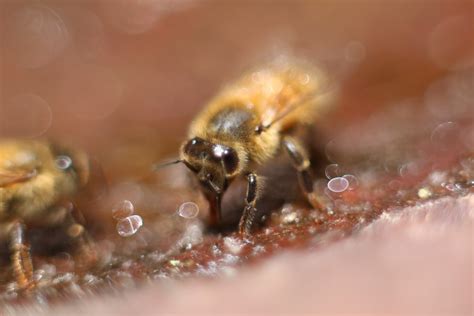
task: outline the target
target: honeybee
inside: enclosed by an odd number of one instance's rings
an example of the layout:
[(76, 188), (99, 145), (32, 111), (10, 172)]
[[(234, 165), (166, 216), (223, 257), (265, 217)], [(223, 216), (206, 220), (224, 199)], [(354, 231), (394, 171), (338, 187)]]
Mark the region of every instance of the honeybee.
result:
[(89, 180), (89, 162), (87, 156), (82, 152), (63, 148), (50, 142), (21, 140), (0, 140), (0, 241), (9, 243), (14, 276), (20, 289), (26, 289), (34, 287), (32, 261), (28, 245), (25, 241), (25, 228), (31, 226), (40, 227), (44, 230), (60, 225), (67, 225), (67, 231), (70, 237), (85, 238), (84, 229), (70, 209), (60, 206), (62, 201), (73, 194)]
[(262, 191), (262, 180), (256, 173), (256, 168), (267, 163), (282, 151), (286, 151), (297, 173), (301, 189), (313, 207), (321, 208), (320, 199), (313, 193), (313, 182), (307, 150), (297, 136), (297, 131), (310, 126), (325, 110), (333, 98), (335, 90), (331, 88), (327, 77), (319, 70), (305, 64), (285, 62), (273, 62), (262, 68), (253, 70), (226, 87), (208, 103), (204, 109), (194, 120), (189, 129), (188, 140), (183, 143), (180, 149), (180, 159), (170, 163), (182, 162), (196, 175), (201, 188), (210, 206), (209, 226), (218, 226), (221, 222), (221, 203), (223, 194), (236, 177), (245, 176), (247, 181), (247, 188), (245, 203), (238, 230), (240, 234), (246, 235), (250, 234), (256, 211), (256, 203)]

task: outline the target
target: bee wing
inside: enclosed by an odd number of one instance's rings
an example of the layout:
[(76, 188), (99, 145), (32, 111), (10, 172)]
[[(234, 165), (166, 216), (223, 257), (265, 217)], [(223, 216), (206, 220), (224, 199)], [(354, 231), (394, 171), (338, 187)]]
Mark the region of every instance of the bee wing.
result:
[(320, 115), (330, 107), (337, 90), (337, 86), (327, 78), (321, 74), (315, 73), (309, 76), (303, 72), (303, 78), (306, 83), (302, 84), (294, 78), (296, 75), (289, 70), (284, 74), (279, 87), (276, 83), (274, 88), (279, 90), (270, 101), (271, 106), (267, 106), (263, 113), (261, 128), (265, 129), (269, 128), (272, 124), (289, 117), (293, 117), (293, 120), (312, 122), (312, 119), (316, 112)]
[(11, 170), (0, 168), (0, 188), (3, 187), (7, 187), (7, 186), (22, 182), (27, 181), (35, 176), (36, 176), (37, 172), (36, 169), (23, 169)]
[(295, 112), (299, 109), (308, 106), (317, 102), (325, 97), (325, 94), (318, 92), (313, 92), (313, 91), (302, 95), (295, 99), (290, 102), (278, 102), (278, 106), (274, 106), (268, 111), (264, 114), (265, 119), (262, 123), (261, 128), (266, 129), (270, 128), (273, 124), (283, 119), (289, 115)]

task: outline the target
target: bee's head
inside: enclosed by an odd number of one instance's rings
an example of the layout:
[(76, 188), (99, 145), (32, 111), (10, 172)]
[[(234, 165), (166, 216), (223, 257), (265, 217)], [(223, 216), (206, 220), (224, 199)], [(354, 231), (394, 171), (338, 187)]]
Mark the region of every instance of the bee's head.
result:
[(64, 147), (54, 144), (52, 147), (52, 151), (54, 158), (55, 167), (66, 175), (74, 181), (75, 186), (80, 187), (85, 186), (89, 179), (90, 171), (90, 167), (89, 160), (86, 154), (80, 150), (72, 149)]
[(188, 168), (196, 174), (199, 181), (202, 186), (206, 191), (219, 195), (223, 193), (227, 187), (229, 182), (237, 173), (239, 169), (239, 158), (237, 153), (233, 148), (224, 145), (211, 143), (200, 138), (196, 137), (186, 142), (183, 146), (181, 152), (181, 160)]

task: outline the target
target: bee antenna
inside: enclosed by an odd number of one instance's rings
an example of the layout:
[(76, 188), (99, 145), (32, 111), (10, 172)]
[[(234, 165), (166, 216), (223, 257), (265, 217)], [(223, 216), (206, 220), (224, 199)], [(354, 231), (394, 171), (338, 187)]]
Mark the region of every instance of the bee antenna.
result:
[(152, 167), (152, 170), (155, 171), (156, 171), (165, 167), (176, 164), (184, 162), (180, 159), (177, 159), (177, 160), (161, 163), (154, 164)]

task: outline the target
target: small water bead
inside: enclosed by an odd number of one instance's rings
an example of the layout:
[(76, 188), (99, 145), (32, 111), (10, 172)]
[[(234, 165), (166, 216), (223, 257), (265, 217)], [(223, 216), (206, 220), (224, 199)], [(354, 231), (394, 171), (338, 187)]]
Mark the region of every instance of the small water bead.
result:
[(119, 220), (123, 219), (131, 215), (133, 215), (134, 211), (134, 207), (131, 201), (127, 200), (124, 200), (120, 202), (120, 203), (116, 205), (112, 211), (112, 215), (114, 219)]
[(143, 227), (143, 222), (142, 218), (138, 215), (131, 215), (118, 221), (116, 228), (118, 234), (123, 237), (129, 237), (135, 234), (139, 230), (142, 225)]
[(341, 169), (338, 164), (331, 164), (327, 166), (325, 170), (325, 174), (328, 179), (331, 179), (340, 176), (341, 170)]
[(452, 191), (450, 192), (455, 192), (457, 189), (454, 183), (442, 183), (441, 186), (443, 187), (447, 190)]
[(189, 219), (195, 218), (198, 214), (199, 212), (199, 208), (197, 204), (192, 202), (186, 202), (182, 204), (181, 204), (178, 210), (178, 215), (184, 218)]
[(358, 179), (354, 175), (348, 174), (344, 175), (343, 178), (347, 180), (349, 184), (348, 190), (353, 190), (358, 187), (359, 183)]
[(343, 192), (349, 188), (349, 181), (345, 178), (341, 177), (337, 177), (332, 179), (328, 182), (327, 186), (330, 191), (338, 193)]

